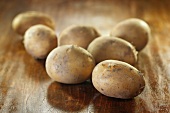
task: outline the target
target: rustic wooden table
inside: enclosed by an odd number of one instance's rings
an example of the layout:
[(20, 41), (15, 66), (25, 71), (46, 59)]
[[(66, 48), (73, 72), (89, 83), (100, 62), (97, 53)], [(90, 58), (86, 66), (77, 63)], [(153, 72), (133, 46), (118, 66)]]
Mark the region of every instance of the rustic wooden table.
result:
[[(0, 112), (4, 113), (70, 113), (68, 112), (95, 113), (170, 113), (170, 12), (170, 1), (166, 0), (95, 0), (97, 1), (89, 0), (7, 0), (0, 0)], [(152, 37), (147, 46), (138, 54), (139, 58), (136, 67), (144, 73), (146, 84), (146, 86), (142, 94), (134, 98), (135, 99), (125, 100), (111, 98), (101, 95), (98, 91), (97, 92), (89, 81), (78, 85), (68, 85), (60, 84), (51, 80), (46, 73), (44, 66), (44, 61), (37, 61), (27, 54), (22, 43), (22, 37), (16, 34), (11, 27), (11, 23), (14, 17), (19, 13), (31, 10), (43, 12), (49, 14), (56, 21), (56, 33), (57, 35), (66, 27), (72, 24), (79, 24), (92, 25), (97, 28), (102, 35), (108, 35), (112, 27), (119, 22), (127, 18), (136, 17), (145, 20), (150, 25), (152, 32)]]

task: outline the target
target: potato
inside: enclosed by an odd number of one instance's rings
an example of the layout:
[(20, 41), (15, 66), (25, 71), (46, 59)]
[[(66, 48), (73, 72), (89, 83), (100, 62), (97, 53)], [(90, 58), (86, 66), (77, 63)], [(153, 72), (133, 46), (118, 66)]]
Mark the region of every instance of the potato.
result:
[(48, 56), (46, 60), (46, 70), (49, 76), (56, 81), (61, 83), (70, 84), (74, 84), (81, 83), (85, 81), (91, 77), (91, 74), (93, 69), (95, 65), (95, 63), (94, 59), (90, 53), (86, 50), (82, 48), (75, 45), (62, 45), (64, 46), (60, 46), (53, 50)]
[(119, 38), (108, 36), (102, 36), (98, 38), (97, 38), (90, 43), (90, 45), (89, 45), (87, 50), (92, 54), (95, 59), (96, 63), (98, 63), (104, 60), (118, 60), (126, 62), (132, 65), (134, 65), (136, 63), (137, 59), (137, 52), (133, 46), (128, 42)]
[(101, 93), (107, 96), (112, 97), (124, 99), (127, 99), (132, 98), (140, 94), (143, 90), (145, 86), (145, 82), (143, 76), (136, 68), (132, 66), (127, 63), (121, 61), (113, 60), (106, 60), (104, 61), (99, 63), (94, 69), (92, 73), (92, 82), (95, 88)]
[(44, 25), (42, 25), (38, 24), (40, 25), (35, 25), (29, 28), (26, 32), (24, 36), (24, 45), (27, 52), (34, 57), (38, 59), (42, 59), (46, 58), (49, 52), (56, 47), (57, 47), (57, 38), (55, 32), (50, 28)]
[(140, 51), (141, 50), (145, 47), (151, 34), (150, 31), (150, 29), (147, 23), (142, 20), (134, 18), (130, 18), (132, 19), (128, 19), (119, 23), (113, 28), (111, 32), (111, 36), (113, 36), (121, 38), (129, 42), (133, 45), (135, 46), (136, 50)]
[(23, 36), (26, 30), (30, 27), (37, 24), (42, 24), (47, 26), (53, 29), (54, 29), (54, 23), (49, 16), (39, 12), (33, 11), (27, 11), (29, 12), (25, 12), (17, 15), (14, 19), (12, 23), (12, 26), (14, 30), (15, 31), (19, 34)]
[(88, 26), (87, 26), (74, 25), (70, 26), (63, 30), (60, 35), (58, 40), (58, 44), (59, 46), (64, 45), (69, 45), (69, 44), (73, 45), (77, 45), (86, 49), (91, 41), (99, 36), (100, 36), (98, 32), (95, 29), (95, 28)]

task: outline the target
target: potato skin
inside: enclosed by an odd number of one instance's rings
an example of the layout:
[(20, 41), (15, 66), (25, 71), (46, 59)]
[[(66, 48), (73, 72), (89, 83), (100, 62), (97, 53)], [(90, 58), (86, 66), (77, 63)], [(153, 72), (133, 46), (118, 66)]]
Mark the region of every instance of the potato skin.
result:
[(54, 31), (50, 28), (44, 25), (42, 25), (38, 24), (40, 25), (35, 25), (29, 28), (26, 32), (24, 36), (24, 40), (23, 42), (26, 50), (29, 54), (35, 58), (39, 59), (43, 59), (46, 58), (50, 51), (57, 47), (57, 37)]
[(137, 52), (133, 46), (128, 42), (119, 38), (108, 36), (102, 36), (98, 38), (97, 38), (90, 43), (87, 50), (92, 54), (95, 59), (96, 63), (98, 63), (105, 60), (118, 60), (126, 62), (132, 65), (134, 65), (136, 63), (137, 59)]
[(101, 93), (107, 96), (112, 97), (124, 99), (129, 99), (134, 97), (140, 94), (143, 90), (145, 86), (145, 82), (143, 77), (139, 71), (134, 67), (124, 62), (119, 61), (115, 60), (106, 60), (104, 61), (99, 63), (94, 69), (92, 73), (92, 82), (95, 88)]
[(12, 27), (14, 30), (15, 31), (19, 34), (23, 36), (26, 30), (32, 26), (38, 24), (42, 24), (47, 26), (51, 28), (52, 29), (54, 29), (54, 23), (49, 16), (39, 12), (33, 11), (29, 11), (27, 12), (21, 13), (17, 15), (14, 19), (12, 23)]
[(51, 51), (46, 60), (46, 70), (49, 76), (54, 80), (61, 83), (70, 84), (74, 84), (81, 83), (85, 81), (91, 77), (91, 74), (93, 69), (95, 65), (95, 61), (92, 55), (86, 50), (82, 48), (75, 45), (64, 45), (56, 48), (52, 51)]
[(148, 42), (149, 38), (151, 34), (150, 28), (148, 24), (144, 21), (136, 18), (130, 18), (132, 19), (128, 19), (123, 21), (119, 23), (111, 30), (111, 34), (109, 35), (121, 38), (129, 42), (133, 45), (135, 46), (136, 50), (140, 51), (141, 50), (145, 47)]
[(58, 44), (59, 46), (64, 45), (69, 45), (69, 44), (73, 45), (77, 45), (83, 48), (87, 49), (88, 46), (91, 41), (100, 36), (100, 35), (96, 30), (96, 29), (90, 26), (73, 25), (70, 26), (65, 29), (60, 33), (59, 38)]

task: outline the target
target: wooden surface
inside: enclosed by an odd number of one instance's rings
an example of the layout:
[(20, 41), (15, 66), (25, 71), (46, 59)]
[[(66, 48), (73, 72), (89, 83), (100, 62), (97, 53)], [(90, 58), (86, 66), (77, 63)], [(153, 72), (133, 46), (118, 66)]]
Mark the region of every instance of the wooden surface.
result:
[[(70, 113), (68, 112), (95, 113), (170, 113), (170, 0), (120, 0), (95, 0), (97, 1), (89, 0), (7, 0), (0, 0), (0, 113), (63, 113), (61, 112)], [(22, 43), (22, 37), (16, 34), (11, 27), (11, 23), (14, 17), (21, 12), (28, 11), (33, 10), (43, 12), (49, 14), (56, 21), (56, 31), (57, 35), (66, 27), (72, 24), (79, 24), (92, 25), (97, 28), (102, 35), (108, 35), (112, 27), (119, 22), (127, 18), (136, 17), (145, 20), (150, 25), (152, 32), (152, 37), (145, 49), (142, 50), (139, 54), (139, 58), (136, 67), (144, 73), (146, 82), (146, 86), (142, 94), (134, 98), (135, 99), (125, 100), (111, 98), (101, 95), (98, 91), (97, 92), (89, 81), (78, 85), (68, 85), (60, 84), (51, 80), (46, 73), (44, 66), (44, 61), (37, 61), (27, 54)]]

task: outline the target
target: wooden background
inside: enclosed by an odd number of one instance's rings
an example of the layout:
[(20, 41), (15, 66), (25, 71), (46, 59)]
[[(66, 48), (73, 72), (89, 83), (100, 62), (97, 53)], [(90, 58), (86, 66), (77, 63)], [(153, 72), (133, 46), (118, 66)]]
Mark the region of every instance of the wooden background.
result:
[[(89, 0), (0, 0), (0, 113), (67, 113), (72, 112), (91, 113), (170, 113), (170, 0)], [(135, 99), (125, 100), (111, 98), (101, 95), (98, 91), (97, 92), (89, 81), (78, 85), (68, 85), (60, 84), (51, 80), (46, 73), (44, 66), (44, 60), (38, 61), (34, 59), (26, 53), (22, 41), (22, 37), (16, 34), (11, 27), (11, 23), (14, 17), (19, 13), (31, 10), (43, 12), (49, 14), (53, 18), (56, 23), (56, 33), (57, 35), (66, 27), (72, 24), (79, 24), (92, 25), (97, 28), (102, 35), (108, 35), (112, 27), (119, 22), (127, 18), (136, 17), (145, 20), (150, 25), (152, 32), (152, 37), (147, 45), (139, 54), (139, 58), (136, 67), (144, 73), (146, 83), (146, 87), (142, 94), (134, 98)]]

